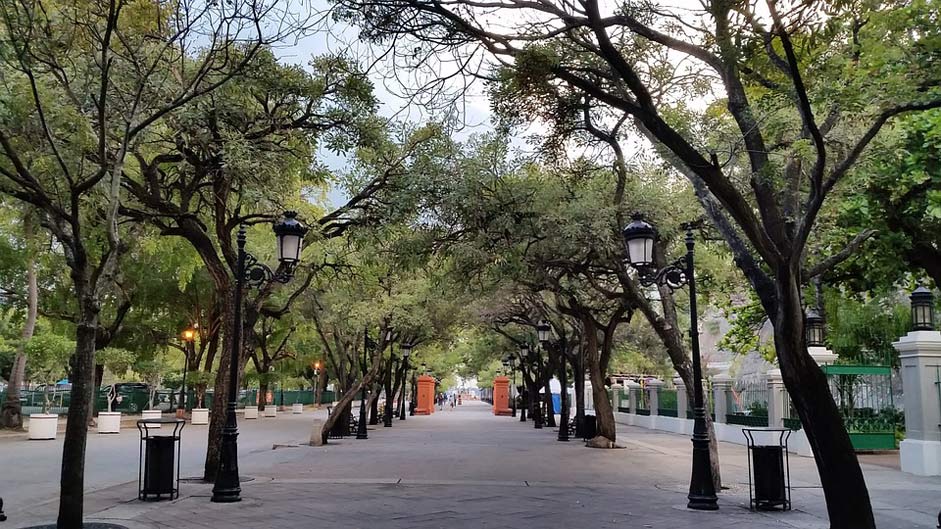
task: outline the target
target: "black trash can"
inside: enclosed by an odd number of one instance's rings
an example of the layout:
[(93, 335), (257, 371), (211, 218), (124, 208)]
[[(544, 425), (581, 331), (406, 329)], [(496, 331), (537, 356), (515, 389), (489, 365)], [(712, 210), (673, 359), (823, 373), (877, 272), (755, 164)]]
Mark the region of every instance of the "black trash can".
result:
[(582, 434), (583, 440), (590, 440), (597, 436), (597, 425), (596, 416), (592, 415), (585, 415), (583, 419), (582, 430)]
[(746, 429), (743, 432), (748, 442), (750, 499), (750, 509), (755, 510), (791, 510), (787, 441), (791, 431), (787, 429), (766, 428)]
[(141, 434), (140, 445), (139, 500), (153, 499), (160, 500), (164, 496), (172, 500), (179, 496), (180, 448), (181, 432), (185, 423), (183, 419), (142, 419), (136, 423)]

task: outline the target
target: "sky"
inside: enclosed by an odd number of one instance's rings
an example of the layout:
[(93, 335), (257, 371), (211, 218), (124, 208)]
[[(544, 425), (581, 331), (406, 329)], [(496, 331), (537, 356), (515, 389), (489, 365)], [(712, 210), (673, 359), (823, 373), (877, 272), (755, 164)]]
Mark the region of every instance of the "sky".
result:
[[(281, 61), (306, 67), (312, 57), (333, 53), (346, 53), (356, 57), (371, 58), (377, 50), (358, 39), (356, 29), (340, 23), (328, 22), (324, 30), (317, 31), (300, 39), (295, 44), (279, 46), (273, 50)], [(379, 63), (369, 73), (374, 85), (374, 93), (380, 104), (378, 112), (381, 116), (399, 121), (421, 124), (437, 116), (431, 116), (421, 105), (414, 104), (400, 95), (396, 80), (388, 79), (389, 64)], [(455, 135), (459, 140), (474, 134), (485, 133), (492, 130), (489, 102), (479, 83), (463, 99), (462, 119), (465, 126)], [(319, 159), (331, 169), (340, 173), (349, 166), (349, 158), (324, 149), (319, 152)], [(330, 185), (326, 197), (328, 205), (335, 208), (345, 203), (348, 198), (342, 190)], [(326, 2), (318, 2), (313, 8), (326, 8)]]

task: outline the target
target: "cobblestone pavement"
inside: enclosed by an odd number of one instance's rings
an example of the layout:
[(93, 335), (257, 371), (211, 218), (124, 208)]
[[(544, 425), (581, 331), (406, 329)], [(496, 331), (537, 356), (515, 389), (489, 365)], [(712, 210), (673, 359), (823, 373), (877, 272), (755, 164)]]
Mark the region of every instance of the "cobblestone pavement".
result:
[[(532, 423), (491, 415), (487, 406), (470, 402), (453, 411), (438, 412), (429, 417), (410, 417), (404, 422), (396, 420), (392, 428), (373, 427), (368, 440), (344, 439), (323, 447), (304, 446), (301, 438), (280, 441), (287, 446), (241, 454), (240, 464), (246, 480), (240, 504), (211, 504), (211, 485), (184, 482), (182, 498), (172, 502), (144, 503), (134, 500), (137, 482), (114, 486), (87, 495), (86, 506), (90, 520), (118, 523), (131, 529), (247, 527), (256, 528), (527, 528), (531, 527), (596, 528), (744, 529), (787, 528), (823, 529), (828, 527), (821, 492), (812, 459), (791, 457), (794, 510), (783, 513), (757, 513), (749, 511), (745, 452), (741, 447), (723, 444), (720, 448), (723, 478), (728, 488), (720, 496), (720, 511), (704, 513), (686, 510), (685, 497), (689, 473), (689, 438), (623, 426), (619, 433), (620, 450), (588, 450), (581, 442), (559, 443), (552, 429), (533, 430)], [(910, 477), (884, 465), (863, 464), (881, 529), (932, 528), (941, 496), (941, 479)], [(54, 518), (55, 501), (47, 501), (5, 523), (0, 529), (46, 523)]]

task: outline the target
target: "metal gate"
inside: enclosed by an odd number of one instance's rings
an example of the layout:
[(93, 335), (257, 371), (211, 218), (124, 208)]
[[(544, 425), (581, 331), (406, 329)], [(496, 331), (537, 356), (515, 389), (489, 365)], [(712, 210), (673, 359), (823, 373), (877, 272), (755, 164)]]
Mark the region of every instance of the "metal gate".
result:
[(844, 424), (856, 450), (896, 450), (896, 427), (903, 420), (902, 412), (895, 407), (892, 389), (892, 368), (888, 366), (844, 365), (830, 365), (822, 367), (828, 379), (831, 393), (843, 417)]

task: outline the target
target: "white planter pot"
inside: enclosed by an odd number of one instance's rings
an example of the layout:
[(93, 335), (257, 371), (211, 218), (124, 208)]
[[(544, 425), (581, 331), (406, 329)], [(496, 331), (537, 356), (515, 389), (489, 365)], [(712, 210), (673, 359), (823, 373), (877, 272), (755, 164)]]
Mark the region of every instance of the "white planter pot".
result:
[(277, 410), (276, 406), (272, 405), (266, 405), (263, 415), (265, 417), (276, 417), (277, 415)]
[(29, 419), (28, 436), (29, 440), (50, 440), (55, 439), (57, 431), (58, 419), (58, 414), (32, 414)]
[(209, 409), (205, 408), (193, 408), (191, 415), (191, 425), (205, 425), (209, 424)]
[[(142, 419), (162, 419), (162, 412), (159, 410), (143, 410), (142, 413)], [(162, 426), (159, 424), (152, 424), (147, 426), (149, 428), (159, 428)]]
[(303, 404), (301, 403), (295, 403), (293, 404), (292, 405), (292, 414), (302, 414), (303, 412)]
[(253, 406), (247, 406), (244, 411), (244, 419), (258, 419), (258, 411), (257, 407)]
[(105, 434), (120, 433), (122, 412), (98, 412), (97, 429), (99, 434)]

